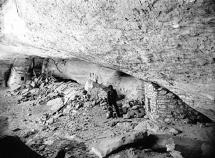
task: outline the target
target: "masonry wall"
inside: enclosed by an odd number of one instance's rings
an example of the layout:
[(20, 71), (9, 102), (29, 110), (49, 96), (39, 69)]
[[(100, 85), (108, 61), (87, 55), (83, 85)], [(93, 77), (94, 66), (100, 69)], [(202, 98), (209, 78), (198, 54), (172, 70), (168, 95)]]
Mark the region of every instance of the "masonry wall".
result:
[(30, 73), (29, 71), (32, 65), (32, 60), (29, 58), (19, 58), (21, 59), (16, 59), (13, 64), (13, 66), (11, 70), (10, 76), (7, 84), (8, 84), (9, 87), (13, 89), (16, 88), (22, 84), (26, 82), (25, 81), (29, 79), (30, 77)]
[(157, 120), (159, 117), (157, 110), (157, 97), (158, 93), (157, 93), (156, 89), (152, 83), (145, 82), (147, 83), (144, 84), (145, 96), (145, 105), (146, 113), (149, 117), (150, 119)]
[(8, 60), (0, 60), (0, 88), (6, 87), (7, 85), (6, 83), (8, 79), (10, 72), (11, 65), (12, 61)]
[(152, 119), (156, 121), (168, 123), (173, 123), (177, 121), (184, 121), (193, 123), (200, 122), (210, 122), (212, 121), (199, 112), (189, 106), (185, 103), (176, 95), (167, 89), (158, 85), (153, 83), (149, 82), (145, 83), (145, 104), (146, 112), (150, 119)]
[(5, 87), (4, 73), (0, 71), (0, 87)]

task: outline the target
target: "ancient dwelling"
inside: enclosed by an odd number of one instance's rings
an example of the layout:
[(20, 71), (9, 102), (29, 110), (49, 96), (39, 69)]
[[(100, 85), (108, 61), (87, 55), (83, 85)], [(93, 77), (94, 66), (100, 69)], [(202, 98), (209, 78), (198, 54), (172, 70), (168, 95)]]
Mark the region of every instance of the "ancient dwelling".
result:
[(4, 87), (5, 86), (4, 73), (1, 72), (0, 75), (0, 87)]
[(173, 123), (178, 121), (181, 120), (188, 119), (185, 121), (189, 121), (193, 123), (196, 123), (197, 121), (202, 122), (211, 122), (211, 120), (206, 117), (199, 112), (192, 108), (180, 99), (177, 95), (165, 88), (158, 85), (158, 84), (151, 82), (146, 82), (144, 83), (145, 91), (145, 106), (146, 112), (149, 118), (156, 121), (164, 123)]
[[(65, 60), (57, 59), (45, 59), (37, 57), (33, 57), (29, 58), (25, 58), (16, 62), (14, 62), (8, 82), (8, 86), (15, 88), (21, 85), (26, 83), (26, 81), (41, 74), (42, 72), (46, 74), (50, 74), (62, 80), (65, 79), (75, 81), (80, 84), (85, 85), (85, 90), (90, 91), (90, 89), (97, 88), (103, 89), (109, 85), (112, 85), (116, 89), (119, 96), (123, 97), (128, 100), (140, 100), (144, 102), (143, 108), (144, 108), (148, 117), (152, 120), (164, 123), (172, 124), (178, 121), (194, 123), (199, 122), (211, 122), (211, 120), (185, 103), (181, 98), (166, 88), (159, 85), (151, 81), (142, 80), (117, 70), (116, 70), (80, 60), (75, 58), (76, 59)], [(23, 64), (19, 65), (21, 61)]]
[(18, 59), (14, 61), (13, 66), (10, 71), (11, 71), (10, 76), (7, 82), (9, 87), (13, 89), (14, 88), (16, 88), (23, 84), (25, 84), (25, 81), (29, 79), (31, 77), (30, 74), (29, 70), (31, 65), (31, 61), (27, 58), (23, 58), (25, 59)]
[(8, 87), (7, 82), (11, 73), (11, 68), (13, 67), (11, 62), (8, 60), (4, 60), (6, 61), (0, 61), (0, 87), (3, 88), (7, 87), (7, 85)]
[[(16, 88), (21, 85), (26, 83), (27, 80), (32, 79), (32, 77), (36, 77), (40, 75), (42, 71), (43, 62), (43, 58), (39, 57), (26, 57), (24, 58), (18, 58), (13, 61), (10, 66), (7, 70), (7, 73), (9, 73), (8, 80), (7, 77), (3, 79), (7, 81), (7, 86), (13, 89)], [(4, 74), (5, 77), (8, 74)]]

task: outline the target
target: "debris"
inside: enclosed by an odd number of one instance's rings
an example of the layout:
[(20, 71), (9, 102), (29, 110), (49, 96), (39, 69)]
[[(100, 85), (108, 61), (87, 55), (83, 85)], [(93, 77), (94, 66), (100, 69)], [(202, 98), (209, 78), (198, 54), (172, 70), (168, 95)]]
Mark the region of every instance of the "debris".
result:
[(37, 133), (38, 131), (34, 129), (30, 131), (29, 131), (25, 134), (24, 134), (23, 138), (28, 138), (33, 135)]
[(47, 139), (49, 140), (44, 140), (43, 144), (48, 145), (52, 145), (54, 142), (54, 140), (52, 139)]

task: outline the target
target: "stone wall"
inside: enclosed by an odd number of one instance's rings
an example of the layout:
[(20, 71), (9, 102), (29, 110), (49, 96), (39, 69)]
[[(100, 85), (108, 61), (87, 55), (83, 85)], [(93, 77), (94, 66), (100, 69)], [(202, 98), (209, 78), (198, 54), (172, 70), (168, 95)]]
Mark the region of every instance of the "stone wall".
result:
[(5, 87), (5, 86), (4, 73), (0, 72), (0, 87)]
[(12, 64), (12, 61), (10, 60), (0, 60), (0, 88), (3, 88), (7, 86), (7, 81), (9, 77), (10, 73), (10, 69)]
[(150, 119), (152, 119), (161, 122), (170, 123), (174, 123), (175, 121), (179, 121), (183, 120), (187, 122), (193, 123), (200, 122), (210, 122), (212, 121), (205, 116), (189, 106), (185, 103), (176, 95), (167, 89), (160, 86), (154, 83), (150, 82), (145, 82), (145, 106), (146, 112)]
[(30, 74), (29, 70), (30, 70), (32, 64), (32, 60), (28, 58), (19, 58), (21, 59), (16, 59), (13, 64), (13, 68), (12, 66), (10, 76), (7, 83), (9, 87), (13, 89), (18, 87), (24, 83), (25, 83), (25, 81), (29, 79), (31, 74)]
[(149, 82), (145, 82), (144, 86), (145, 92), (145, 105), (146, 113), (149, 117), (151, 119), (156, 120), (159, 116), (158, 117), (157, 106), (157, 96), (158, 94), (153, 84)]
[(11, 72), (10, 77), (8, 81), (8, 86), (13, 89), (17, 88), (26, 81), (26, 75), (27, 75), (25, 71), (22, 69), (17, 68), (19, 67), (13, 67)]

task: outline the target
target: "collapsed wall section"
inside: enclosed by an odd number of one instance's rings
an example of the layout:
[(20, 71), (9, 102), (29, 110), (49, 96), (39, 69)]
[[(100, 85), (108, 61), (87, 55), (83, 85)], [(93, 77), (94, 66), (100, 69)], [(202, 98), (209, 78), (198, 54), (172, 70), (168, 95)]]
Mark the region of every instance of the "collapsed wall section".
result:
[(29, 79), (30, 75), (29, 73), (29, 69), (31, 64), (28, 58), (25, 58), (21, 59), (16, 59), (14, 63), (13, 64), (13, 68), (12, 66), (10, 76), (8, 81), (8, 83), (7, 81), (9, 87), (13, 89), (17, 88), (21, 85), (24, 84), (27, 79)]
[[(13, 63), (12, 63), (9, 71), (10, 71), (9, 77), (8, 80), (6, 76), (5, 81), (6, 83), (7, 81), (7, 86), (8, 86), (13, 89), (15, 89), (22, 85), (23, 83), (24, 85), (26, 81), (30, 79), (34, 76), (36, 76), (40, 75), (42, 67), (42, 64), (43, 58), (37, 57), (25, 57), (21, 58), (15, 59)], [(7, 77), (7, 74), (3, 74), (6, 75)]]

